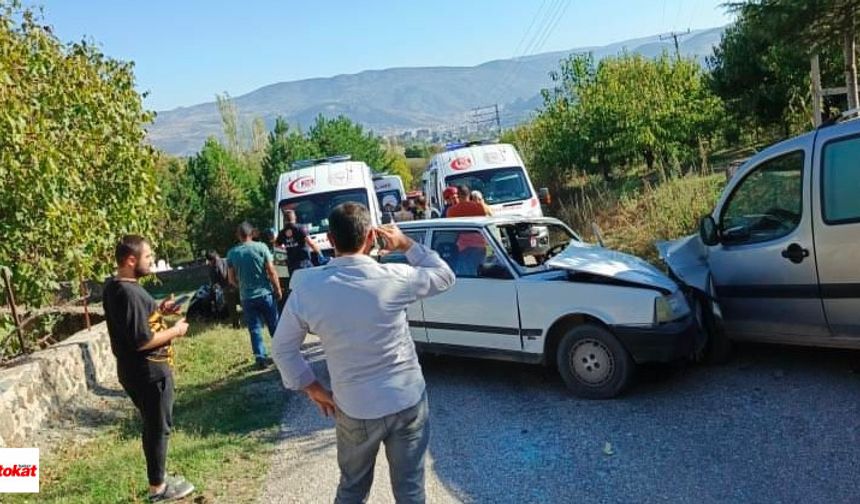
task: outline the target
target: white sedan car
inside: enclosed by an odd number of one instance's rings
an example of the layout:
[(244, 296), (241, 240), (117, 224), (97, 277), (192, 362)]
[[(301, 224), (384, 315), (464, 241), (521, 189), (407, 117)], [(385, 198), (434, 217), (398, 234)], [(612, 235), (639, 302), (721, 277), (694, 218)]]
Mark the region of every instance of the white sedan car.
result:
[[(414, 303), (407, 312), (415, 345), (422, 351), (556, 366), (569, 388), (579, 397), (608, 398), (618, 395), (632, 382), (637, 364), (672, 362), (696, 354), (705, 343), (682, 290), (667, 276), (639, 258), (582, 242), (579, 237), (562, 222), (553, 218), (483, 217), (426, 220), (401, 223), (400, 228), (410, 237), (435, 249), (457, 274), (456, 285), (446, 293)], [(390, 254), (380, 259), (385, 262), (406, 262), (402, 254)]]

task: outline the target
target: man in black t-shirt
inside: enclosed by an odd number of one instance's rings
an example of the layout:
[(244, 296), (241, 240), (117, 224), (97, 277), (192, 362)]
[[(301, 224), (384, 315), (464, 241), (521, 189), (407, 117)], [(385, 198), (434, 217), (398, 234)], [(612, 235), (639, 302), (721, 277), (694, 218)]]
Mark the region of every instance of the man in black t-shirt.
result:
[(296, 223), (297, 219), (294, 211), (286, 208), (282, 210), (285, 224), (279, 233), (276, 240), (276, 245), (286, 248), (287, 258), (287, 267), (291, 279), (295, 270), (306, 268), (313, 266), (311, 259), (311, 251), (320, 254), (319, 246), (310, 238), (305, 230)]
[(194, 486), (180, 477), (167, 477), (165, 467), (168, 439), (172, 426), (173, 391), (172, 362), (172, 340), (187, 333), (188, 325), (184, 318), (168, 329), (163, 316), (178, 311), (171, 300), (160, 305), (139, 285), (138, 279), (150, 273), (153, 259), (151, 247), (144, 238), (134, 235), (123, 236), (116, 248), (115, 255), (118, 266), (117, 275), (107, 280), (103, 292), (103, 303), (112, 352), (116, 356), (119, 382), (140, 412), (143, 425), (142, 439), (149, 483), (149, 497), (151, 501), (165, 501), (183, 498), (194, 490)]

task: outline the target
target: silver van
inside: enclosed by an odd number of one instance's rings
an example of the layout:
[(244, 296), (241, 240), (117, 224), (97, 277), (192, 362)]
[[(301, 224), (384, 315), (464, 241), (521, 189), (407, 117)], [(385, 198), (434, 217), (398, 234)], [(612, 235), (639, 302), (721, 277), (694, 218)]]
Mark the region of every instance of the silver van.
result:
[(746, 162), (729, 181), (712, 214), (701, 219), (699, 234), (671, 242), (658, 243), (657, 247), (672, 276), (694, 294), (694, 310), (709, 334), (708, 350), (715, 361), (727, 357), (730, 340), (749, 340), (789, 344), (860, 349), (860, 120), (854, 119), (820, 128), (769, 147)]

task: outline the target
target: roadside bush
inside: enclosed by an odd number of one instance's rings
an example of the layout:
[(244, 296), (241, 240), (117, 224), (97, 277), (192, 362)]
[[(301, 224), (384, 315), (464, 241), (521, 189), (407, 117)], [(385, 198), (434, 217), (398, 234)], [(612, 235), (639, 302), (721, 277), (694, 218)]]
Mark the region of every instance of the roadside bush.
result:
[(601, 229), (606, 246), (652, 260), (656, 259), (655, 241), (673, 239), (696, 232), (699, 218), (711, 211), (724, 185), (725, 177), (721, 174), (703, 175), (692, 175), (671, 178), (658, 185), (645, 182), (641, 188), (626, 193), (603, 184), (590, 184), (573, 192), (566, 205), (563, 201), (556, 215), (569, 224), (587, 240), (591, 241), (596, 239), (591, 230), (591, 222), (596, 223)]

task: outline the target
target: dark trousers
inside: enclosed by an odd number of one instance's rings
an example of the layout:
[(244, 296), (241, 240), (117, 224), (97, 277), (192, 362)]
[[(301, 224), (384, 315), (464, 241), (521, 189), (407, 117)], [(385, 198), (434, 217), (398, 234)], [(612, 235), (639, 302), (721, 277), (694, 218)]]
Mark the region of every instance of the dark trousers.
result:
[(122, 386), (140, 413), (143, 426), (142, 437), (143, 452), (146, 460), (148, 480), (150, 485), (159, 485), (163, 482), (166, 475), (165, 468), (168, 440), (173, 425), (172, 414), (174, 398), (174, 385), (172, 375), (168, 374), (165, 378), (154, 382), (121, 380)]
[(237, 307), (240, 303), (239, 290), (233, 287), (223, 288), (224, 300), (228, 316), (232, 327), (234, 328), (238, 328), (240, 323), (240, 316)]

